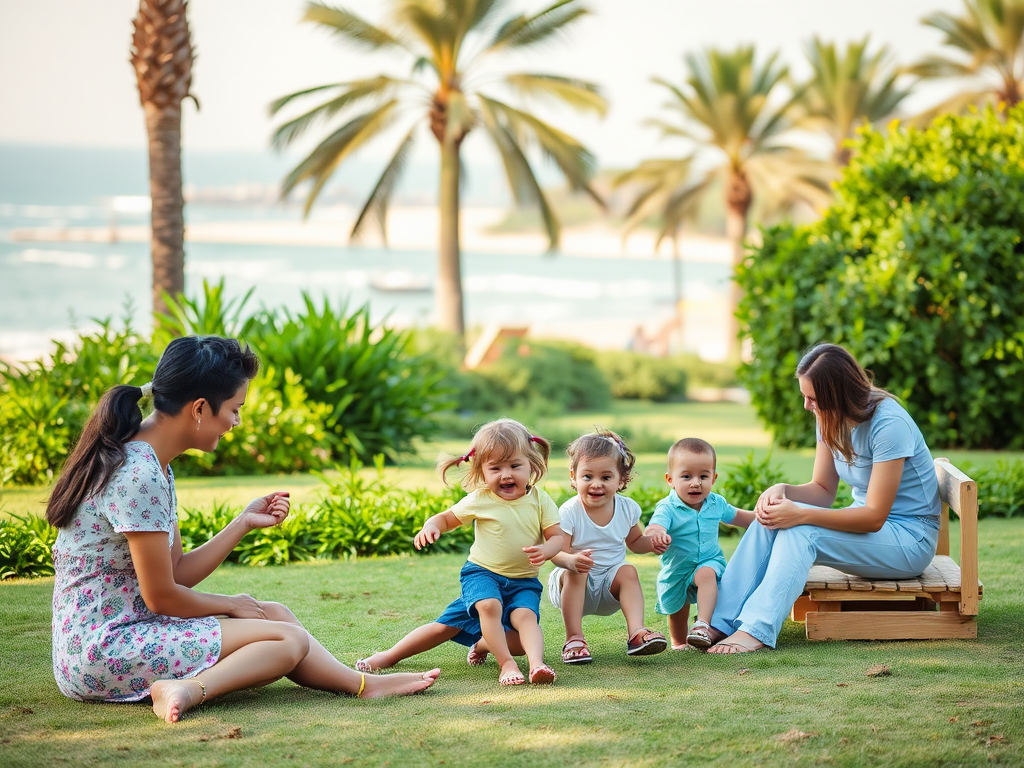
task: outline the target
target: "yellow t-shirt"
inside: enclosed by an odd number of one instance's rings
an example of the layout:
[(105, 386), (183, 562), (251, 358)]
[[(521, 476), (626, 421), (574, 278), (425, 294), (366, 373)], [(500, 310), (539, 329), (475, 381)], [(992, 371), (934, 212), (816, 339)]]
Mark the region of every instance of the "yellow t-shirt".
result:
[(537, 576), (540, 567), (531, 565), (523, 547), (544, 543), (543, 529), (560, 524), (557, 506), (545, 491), (532, 487), (529, 492), (519, 499), (512, 501), (503, 500), (486, 488), (475, 490), (457, 503), (450, 511), (464, 524), (476, 521), (475, 538), (468, 557), (470, 562), (509, 578), (528, 578)]

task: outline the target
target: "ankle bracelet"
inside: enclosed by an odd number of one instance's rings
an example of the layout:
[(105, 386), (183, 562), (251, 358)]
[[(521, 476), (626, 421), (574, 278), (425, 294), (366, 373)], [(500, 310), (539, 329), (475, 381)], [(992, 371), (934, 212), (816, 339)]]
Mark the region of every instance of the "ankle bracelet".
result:
[(206, 687), (202, 681), (198, 680), (198, 678), (193, 678), (194, 682), (195, 682), (201, 687), (202, 696), (200, 704), (204, 703), (207, 696), (207, 691)]

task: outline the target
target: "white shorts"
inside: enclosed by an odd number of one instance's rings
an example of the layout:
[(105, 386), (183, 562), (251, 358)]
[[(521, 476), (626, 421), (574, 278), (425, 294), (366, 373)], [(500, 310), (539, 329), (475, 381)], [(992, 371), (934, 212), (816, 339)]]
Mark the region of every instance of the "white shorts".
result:
[[(614, 598), (611, 592), (611, 587), (617, 572), (626, 563), (621, 563), (602, 571), (596, 572), (592, 570), (588, 574), (583, 607), (583, 615), (613, 615), (621, 610), (621, 606), (618, 600)], [(550, 573), (548, 581), (548, 593), (551, 603), (561, 611), (561, 582), (562, 574), (566, 573), (566, 569), (555, 567)]]

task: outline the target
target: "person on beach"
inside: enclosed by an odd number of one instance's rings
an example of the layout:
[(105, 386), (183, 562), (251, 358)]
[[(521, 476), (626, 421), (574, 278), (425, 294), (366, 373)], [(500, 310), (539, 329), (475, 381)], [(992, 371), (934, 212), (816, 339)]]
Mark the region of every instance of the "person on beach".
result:
[[(795, 370), (804, 407), (816, 416), (817, 447), (811, 481), (801, 485), (775, 484), (762, 493), (755, 506), (756, 521), (744, 535), (722, 578), (720, 599), (711, 622), (717, 643), (708, 650), (714, 653), (740, 653), (775, 647), (782, 624), (803, 587), (812, 564), (822, 564), (865, 578), (904, 579), (918, 577), (934, 556), (939, 530), (940, 503), (933, 459), (916, 423), (891, 394), (877, 387), (848, 351), (834, 344), (820, 344), (806, 353)], [(854, 503), (846, 509), (832, 509), (840, 478), (851, 486)]]
[[(727, 566), (719, 541), (719, 522), (746, 528), (754, 518), (754, 512), (737, 509), (711, 490), (717, 478), (715, 450), (711, 444), (699, 438), (683, 438), (669, 449), (666, 480), (672, 490), (656, 507), (646, 532), (658, 548), (665, 548), (661, 558), (662, 567), (657, 580), (657, 612), (668, 615), (669, 633), (674, 650), (705, 649), (712, 645), (711, 620), (718, 596), (718, 583)], [(688, 630), (690, 607), (695, 600), (697, 607), (697, 619)]]
[(548, 598), (561, 611), (566, 630), (566, 641), (562, 650), (562, 661), (567, 664), (591, 663), (592, 657), (582, 629), (582, 618), (586, 615), (613, 615), (621, 610), (627, 622), (626, 653), (631, 656), (653, 655), (668, 648), (665, 636), (644, 626), (644, 600), (637, 569), (625, 562), (627, 548), (634, 553), (662, 552), (640, 526), (641, 508), (637, 502), (620, 494), (632, 477), (635, 458), (619, 435), (609, 430), (600, 429), (576, 439), (567, 448), (570, 464), (570, 482), (578, 494), (561, 505), (559, 512), (564, 539), (563, 551), (551, 559), (555, 566), (548, 578)]
[[(255, 500), (210, 541), (184, 554), (177, 519), (174, 477), (169, 463), (187, 449), (214, 450), (223, 435), (239, 424), (248, 384), (259, 368), (256, 354), (233, 339), (191, 336), (172, 340), (159, 360), (152, 382), (139, 387), (119, 384), (104, 394), (61, 472), (48, 502), (47, 520), (60, 530), (53, 548), (54, 572), (52, 652), (56, 682), (63, 695), (82, 701), (133, 702), (151, 698), (155, 715), (173, 724), (191, 707), (232, 691), (265, 685), (285, 676), (302, 686), (363, 697), (417, 693), (432, 685), (440, 671), (370, 678), (341, 664), (307, 632), (286, 606), (245, 595), (206, 594), (193, 589), (216, 569), (249, 531), (281, 524), (290, 510), (287, 492), (277, 492)], [(152, 397), (154, 411), (143, 420), (139, 402)]]
[(470, 493), (450, 509), (429, 517), (413, 541), (417, 550), (437, 541), (444, 533), (465, 524), (475, 524), (475, 537), (467, 560), (460, 573), (461, 595), (453, 601), (436, 621), (414, 629), (391, 648), (356, 662), (356, 669), (367, 673), (385, 668), (451, 640), (470, 647), (467, 660), (471, 666), (483, 665), (489, 651), (499, 664), (500, 685), (523, 685), (526, 681), (513, 655), (527, 655), (530, 683), (553, 683), (557, 675), (544, 661), (539, 609), (542, 586), (537, 576), (540, 566), (561, 551), (563, 539), (556, 505), (547, 493), (535, 486), (545, 475), (551, 444), (512, 419), (502, 419), (483, 425), (474, 437), (468, 453), (439, 463), (441, 478), (447, 483), (447, 471), (467, 461), (470, 466), (462, 484)]

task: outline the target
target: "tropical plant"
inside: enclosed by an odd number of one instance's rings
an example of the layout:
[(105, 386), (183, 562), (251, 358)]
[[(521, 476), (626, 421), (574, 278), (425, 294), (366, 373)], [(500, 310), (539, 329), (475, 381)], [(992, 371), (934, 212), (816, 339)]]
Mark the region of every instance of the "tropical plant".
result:
[(801, 353), (814, 343), (828, 341), (843, 344), (873, 373), (878, 384), (904, 400), (931, 447), (954, 446), (981, 448), (1023, 448), (1024, 444), (1024, 295), (1021, 289), (1024, 252), (1024, 103), (1008, 111), (941, 117), (925, 130), (893, 126), (887, 132), (863, 131), (854, 156), (837, 187), (837, 199), (821, 221), (805, 227), (781, 226), (766, 230), (736, 276), (746, 289), (740, 315), (749, 329), (754, 354), (741, 373), (757, 411), (783, 446), (813, 443), (813, 417), (802, 410), (793, 375)]
[(190, 96), (198, 107), (198, 102), (190, 92), (192, 67), (194, 56), (186, 14), (188, 0), (140, 0), (138, 13), (135, 19), (130, 58), (136, 74), (141, 104), (144, 110), (149, 144), (149, 158), (151, 207), (151, 254), (153, 270), (153, 313), (166, 313), (165, 294), (176, 295), (184, 290), (184, 229), (181, 163), (181, 102)]
[[(690, 150), (681, 157), (649, 159), (616, 178), (616, 184), (639, 187), (626, 221), (627, 232), (655, 215), (660, 218), (657, 242), (674, 236), (718, 178), (725, 184), (726, 233), (732, 245), (734, 267), (741, 262), (750, 212), (756, 196), (763, 202), (765, 216), (802, 201), (817, 205), (827, 202), (831, 168), (796, 145), (788, 143), (790, 129), (794, 127), (794, 106), (800, 94), (782, 94), (788, 68), (779, 62), (777, 52), (758, 64), (753, 46), (743, 46), (731, 53), (712, 49), (684, 57), (689, 74), (681, 88), (657, 76), (653, 81), (668, 90), (670, 97), (665, 106), (675, 119), (657, 119), (650, 121), (667, 138), (683, 139)], [(738, 325), (733, 317), (730, 336), (732, 358), (738, 359)], [(734, 309), (741, 296), (739, 285), (733, 284), (732, 301)]]
[(253, 332), (253, 345), (261, 357), (274, 367), (273, 387), (283, 389), (288, 370), (295, 374), (311, 400), (331, 406), (324, 425), (338, 437), (333, 449), (337, 456), (348, 462), (353, 456), (368, 462), (375, 454), (386, 454), (391, 460), (411, 450), (414, 438), (429, 436), (436, 431), (435, 414), (450, 407), (446, 392), (437, 386), (443, 374), (407, 350), (411, 333), (372, 323), (367, 305), (350, 312), (346, 303), (334, 308), (326, 298), (319, 307), (308, 294), (303, 294), (304, 311), (296, 313), (286, 308), (264, 316), (262, 325)]
[(868, 52), (868, 39), (849, 42), (844, 53), (838, 50), (834, 43), (825, 43), (816, 37), (806, 45), (806, 56), (812, 68), (812, 75), (802, 89), (801, 103), (806, 112), (804, 123), (824, 130), (832, 140), (834, 148), (833, 158), (837, 165), (844, 166), (849, 162), (851, 150), (850, 142), (858, 125), (865, 123), (875, 125), (890, 117), (911, 90), (897, 86), (899, 71), (891, 64), (891, 54), (885, 45), (872, 54)]
[(964, 0), (964, 15), (958, 16), (942, 11), (931, 14), (921, 22), (944, 33), (944, 44), (958, 50), (958, 54), (950, 57), (938, 55), (927, 56), (907, 70), (923, 78), (934, 79), (954, 78), (963, 81), (962, 90), (920, 116), (923, 122), (943, 113), (960, 113), (970, 106), (980, 107), (987, 103), (1002, 103), (1011, 107), (1021, 101), (1024, 91), (1024, 0)]
[(330, 93), (329, 99), (279, 126), (272, 143), (280, 149), (300, 138), (315, 124), (343, 115), (341, 124), (285, 177), (281, 190), (287, 194), (306, 181), (310, 183), (305, 208), (307, 215), (329, 178), (348, 157), (408, 115), (400, 142), (353, 224), (352, 237), (358, 236), (368, 221), (375, 218), (384, 234), (389, 201), (406, 164), (419, 126), (427, 126), (440, 147), (438, 278), (435, 293), (440, 327), (464, 335), (464, 327), (459, 232), (460, 182), (463, 171), (460, 156), (463, 140), (479, 125), (498, 148), (516, 203), (539, 206), (552, 250), (559, 244), (559, 223), (526, 156), (533, 145), (557, 165), (573, 189), (584, 190), (599, 200), (590, 183), (596, 162), (590, 152), (574, 138), (489, 91), (486, 95), (477, 85), (496, 82), (512, 94), (556, 101), (578, 110), (605, 114), (606, 104), (593, 83), (562, 76), (525, 72), (490, 77), (485, 65), (496, 54), (530, 50), (557, 39), (572, 23), (589, 12), (575, 0), (560, 0), (535, 14), (497, 19), (509, 0), (392, 0), (388, 27), (378, 26), (349, 11), (316, 2), (309, 3), (303, 20), (322, 26), (354, 46), (375, 51), (390, 51), (408, 56), (412, 64), (411, 77), (380, 76), (305, 89), (276, 100), (270, 108), (273, 115), (298, 100)]
[(202, 297), (191, 298), (183, 294), (175, 296), (165, 293), (166, 312), (157, 314), (154, 319), (153, 343), (156, 348), (163, 349), (173, 338), (190, 335), (216, 335), (248, 341), (260, 324), (260, 318), (254, 313), (242, 314), (255, 288), (251, 288), (243, 295), (227, 299), (225, 293), (225, 281), (223, 277), (215, 284), (210, 284), (204, 277)]
[(0, 361), (0, 480), (20, 484), (48, 483), (62, 464), (92, 410), (105, 391), (118, 384), (140, 383), (152, 377), (158, 359), (150, 344), (131, 327), (131, 308), (127, 306), (122, 328), (115, 328), (111, 319), (99, 321), (99, 330), (82, 335), (71, 344), (54, 340), (55, 351), (50, 359), (42, 358), (19, 366)]

